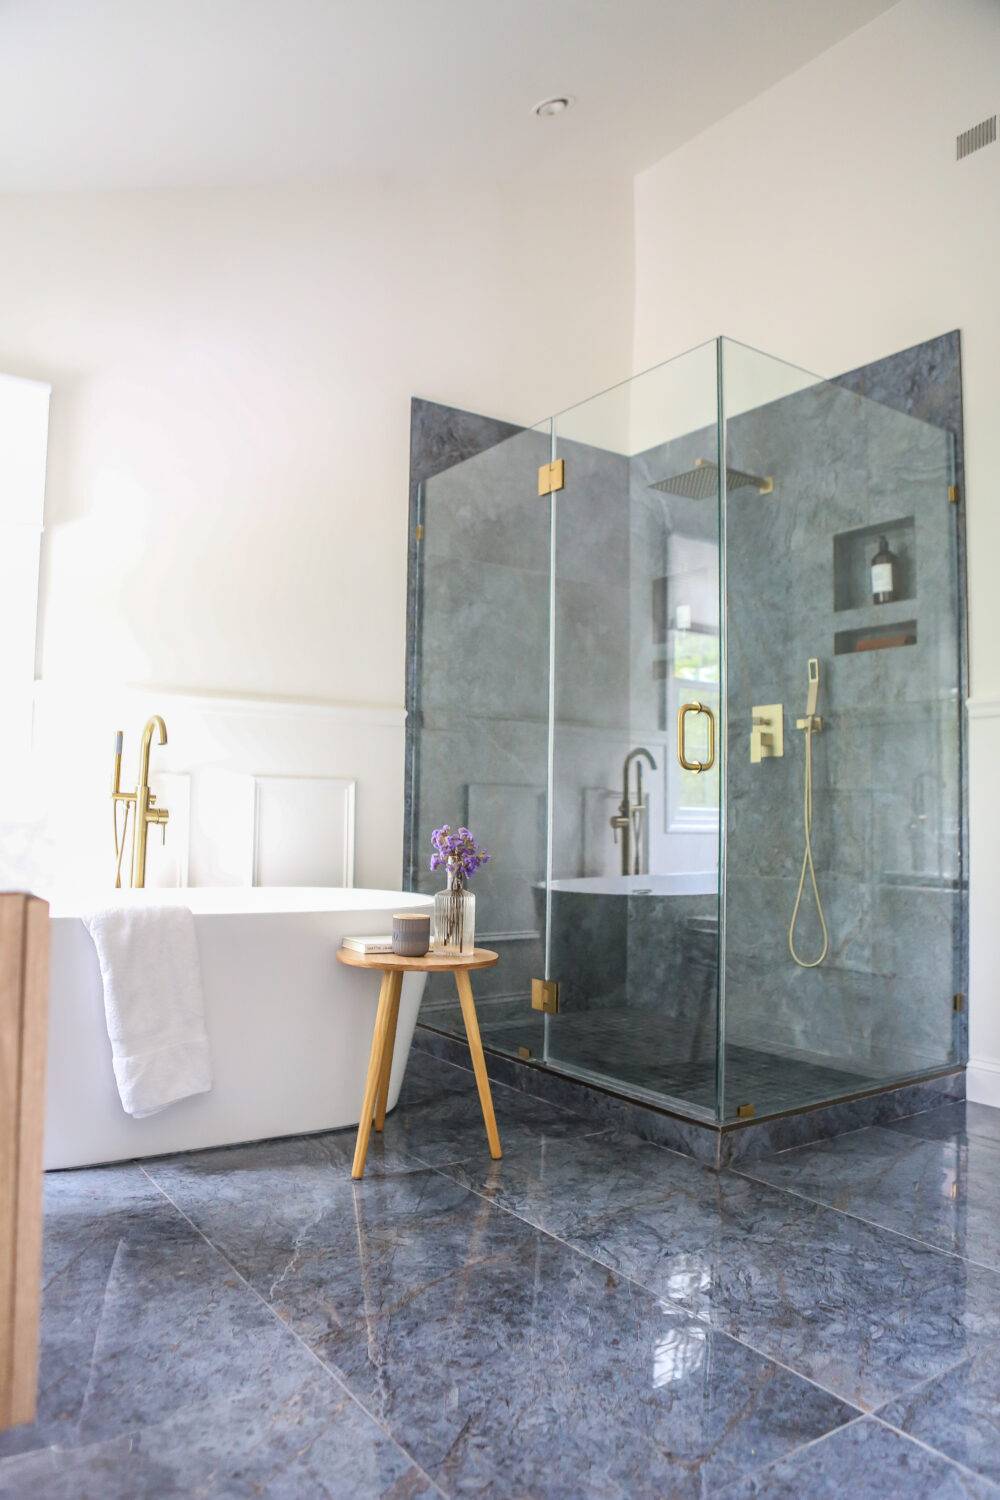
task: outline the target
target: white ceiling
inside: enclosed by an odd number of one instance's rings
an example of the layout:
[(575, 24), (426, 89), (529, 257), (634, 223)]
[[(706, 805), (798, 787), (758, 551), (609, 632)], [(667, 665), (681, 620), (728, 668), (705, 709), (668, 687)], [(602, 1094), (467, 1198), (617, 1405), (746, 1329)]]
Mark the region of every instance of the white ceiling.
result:
[[(657, 159), (882, 12), (893, 0), (434, 0), (0, 0), (0, 192), (329, 181), (348, 177), (445, 175), (456, 183), (536, 172), (635, 171)], [(538, 120), (530, 110), (539, 99), (563, 92), (577, 96), (577, 107), (556, 119)]]

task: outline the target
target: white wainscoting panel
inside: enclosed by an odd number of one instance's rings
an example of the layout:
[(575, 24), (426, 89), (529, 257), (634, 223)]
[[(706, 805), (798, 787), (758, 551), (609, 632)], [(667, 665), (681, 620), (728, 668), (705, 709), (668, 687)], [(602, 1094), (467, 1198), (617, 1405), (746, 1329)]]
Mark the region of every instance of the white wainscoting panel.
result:
[[(154, 825), (149, 828), (147, 841), (146, 888), (175, 888), (188, 886), (190, 839), (190, 775), (178, 772), (155, 772), (150, 774), (150, 786), (158, 805), (169, 812), (169, 820), (164, 831)], [(128, 883), (127, 873), (134, 831), (130, 815), (128, 844), (122, 868), (124, 885)]]
[[(254, 880), (255, 781), (264, 778), (311, 784), (300, 796), (326, 804), (324, 833), (309, 828), (297, 863), (281, 852), (270, 797), (263, 797), (259, 877), (312, 881), (323, 869), (322, 883), (396, 890), (400, 882), (403, 812), (404, 711), (386, 706), (304, 702), (181, 692), (163, 686), (139, 687), (51, 682), (36, 684), (32, 782), (22, 788), (23, 815), (37, 802), (42, 825), (34, 842), (46, 862), (38, 887), (57, 884), (111, 889), (115, 873), (109, 797), (114, 731), (121, 727), (125, 736), (122, 785), (134, 786), (142, 726), (151, 712), (164, 715), (169, 743), (152, 747), (150, 780), (177, 775), (190, 778), (189, 837), (181, 838), (181, 792), (164, 784), (160, 801), (171, 810), (166, 855), (186, 861), (188, 885), (251, 885)], [(356, 787), (357, 825), (349, 808), (354, 864), (342, 813), (347, 786)], [(276, 801), (286, 803), (288, 821), (299, 816), (292, 804), (300, 795), (289, 790)], [(162, 853), (155, 829), (149, 843), (153, 860)], [(165, 883), (178, 877), (162, 870)]]
[(329, 777), (260, 776), (254, 778), (252, 884), (256, 886), (318, 886), (353, 887), (354, 881), (355, 803), (356, 785), (353, 780)]

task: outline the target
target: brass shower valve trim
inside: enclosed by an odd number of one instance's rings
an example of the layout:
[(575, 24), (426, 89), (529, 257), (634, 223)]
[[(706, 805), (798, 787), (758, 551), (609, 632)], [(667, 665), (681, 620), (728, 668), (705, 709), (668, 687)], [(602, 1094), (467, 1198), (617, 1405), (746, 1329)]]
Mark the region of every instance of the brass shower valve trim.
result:
[(783, 704), (755, 705), (751, 712), (751, 742), (750, 755), (751, 763), (757, 764), (762, 760), (772, 758), (782, 758), (784, 754), (783, 725)]

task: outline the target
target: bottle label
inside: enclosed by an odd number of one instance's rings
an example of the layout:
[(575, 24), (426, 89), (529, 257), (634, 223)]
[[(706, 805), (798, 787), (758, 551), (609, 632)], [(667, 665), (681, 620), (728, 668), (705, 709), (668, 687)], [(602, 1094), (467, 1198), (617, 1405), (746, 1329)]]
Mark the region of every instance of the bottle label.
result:
[(894, 592), (893, 577), (893, 567), (892, 563), (873, 564), (871, 570), (872, 590), (873, 594)]

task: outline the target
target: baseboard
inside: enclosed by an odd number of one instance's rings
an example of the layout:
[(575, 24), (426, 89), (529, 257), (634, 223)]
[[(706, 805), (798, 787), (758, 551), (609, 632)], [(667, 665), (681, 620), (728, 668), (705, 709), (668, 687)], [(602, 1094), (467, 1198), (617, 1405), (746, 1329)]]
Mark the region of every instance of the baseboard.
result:
[(967, 1067), (967, 1097), (969, 1101), (1000, 1108), (1000, 1060), (982, 1057), (971, 1057)]

